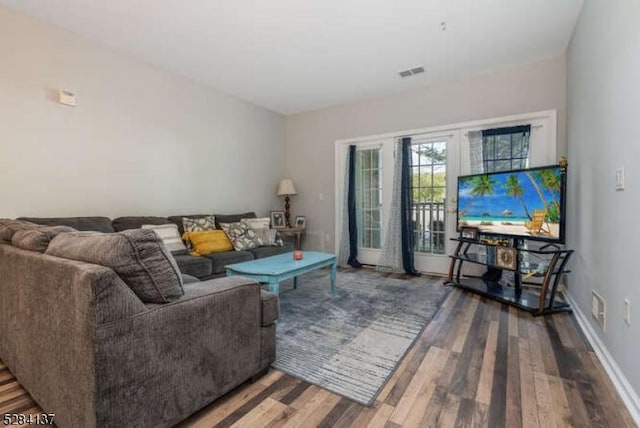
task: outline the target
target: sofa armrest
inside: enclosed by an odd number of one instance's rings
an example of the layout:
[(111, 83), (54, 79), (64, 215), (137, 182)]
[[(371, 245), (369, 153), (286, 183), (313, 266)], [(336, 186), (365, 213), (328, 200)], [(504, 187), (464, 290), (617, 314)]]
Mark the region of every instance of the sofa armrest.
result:
[(278, 319), (279, 315), (279, 300), (277, 295), (273, 293), (263, 290), (261, 290), (261, 294), (262, 322), (262, 326), (267, 326), (272, 324)]
[(185, 295), (173, 302), (161, 305), (148, 305), (147, 311), (122, 320), (101, 326), (96, 333), (96, 370), (98, 393), (98, 425), (129, 426), (170, 426), (229, 391), (263, 369), (265, 349), (263, 337), (260, 285), (252, 280), (240, 277), (229, 277), (195, 283), (185, 288)]
[(94, 356), (95, 328), (100, 322), (134, 316), (147, 310), (145, 306), (111, 269), (96, 265), (73, 261), (17, 248), (9, 245), (0, 245), (0, 356), (22, 384), (45, 411), (55, 413), (60, 426), (92, 427), (96, 425), (95, 421), (96, 383), (93, 375), (95, 364)]

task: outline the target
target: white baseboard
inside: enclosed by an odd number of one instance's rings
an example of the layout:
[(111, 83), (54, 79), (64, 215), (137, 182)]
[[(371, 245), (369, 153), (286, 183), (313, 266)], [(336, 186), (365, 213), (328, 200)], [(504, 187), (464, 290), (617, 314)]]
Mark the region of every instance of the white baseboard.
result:
[(600, 338), (571, 295), (565, 291), (564, 296), (572, 308), (579, 325), (603, 366), (605, 370), (637, 425), (640, 426), (640, 398), (629, 382)]

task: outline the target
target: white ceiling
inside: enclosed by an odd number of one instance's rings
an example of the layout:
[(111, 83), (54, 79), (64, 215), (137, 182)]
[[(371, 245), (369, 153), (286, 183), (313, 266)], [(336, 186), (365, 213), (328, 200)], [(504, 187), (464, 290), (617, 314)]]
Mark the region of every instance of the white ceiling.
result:
[[(207, 84), (224, 92), (284, 114), (289, 114), (331, 106), (433, 84), (562, 54), (566, 48), (583, 0), (182, 0), (0, 0), (0, 4), (34, 15), (174, 72)], [(401, 79), (396, 72), (423, 64), (427, 73)], [(441, 21), (447, 22), (446, 32), (440, 29)]]

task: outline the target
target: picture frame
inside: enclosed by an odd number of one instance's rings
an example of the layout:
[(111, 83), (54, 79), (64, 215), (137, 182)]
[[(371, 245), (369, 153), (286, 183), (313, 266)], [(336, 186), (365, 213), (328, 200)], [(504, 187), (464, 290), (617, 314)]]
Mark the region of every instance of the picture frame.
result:
[(295, 228), (300, 229), (305, 229), (306, 227), (306, 217), (304, 216), (296, 216), (295, 221)]
[(517, 249), (513, 247), (501, 246), (495, 246), (495, 266), (499, 268), (515, 271), (518, 265), (518, 256)]
[(283, 211), (271, 211), (270, 215), (271, 223), (271, 227), (274, 229), (286, 229), (285, 212)]
[(479, 235), (479, 228), (475, 227), (471, 227), (465, 226), (460, 229), (460, 238), (465, 239), (473, 240), (477, 240)]

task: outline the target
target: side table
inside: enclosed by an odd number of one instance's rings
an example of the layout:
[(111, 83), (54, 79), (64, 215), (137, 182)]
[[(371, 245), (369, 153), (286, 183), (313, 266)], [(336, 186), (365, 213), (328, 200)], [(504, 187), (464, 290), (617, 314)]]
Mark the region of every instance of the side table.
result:
[(301, 250), (302, 239), (305, 233), (305, 228), (283, 228), (281, 229), (277, 229), (278, 233), (284, 236), (295, 237), (295, 250)]

